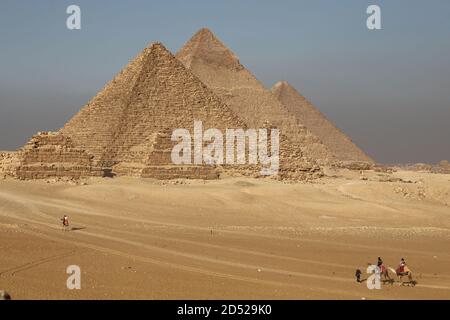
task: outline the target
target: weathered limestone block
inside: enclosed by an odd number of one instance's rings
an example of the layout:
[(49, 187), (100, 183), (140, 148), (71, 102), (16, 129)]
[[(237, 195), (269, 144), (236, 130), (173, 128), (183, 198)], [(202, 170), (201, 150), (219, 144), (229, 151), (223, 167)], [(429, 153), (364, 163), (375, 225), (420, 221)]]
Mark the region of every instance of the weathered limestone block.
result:
[(200, 166), (178, 165), (172, 165), (166, 166), (157, 165), (153, 166), (148, 166), (144, 168), (142, 172), (141, 177), (146, 178), (152, 178), (161, 180), (184, 179), (197, 179), (210, 180), (219, 179), (219, 174), (214, 166)]
[(3, 178), (11, 177), (15, 177), (16, 169), (18, 167), (19, 163), (18, 153), (16, 152), (0, 152), (0, 177)]
[(167, 128), (152, 136), (154, 140), (152, 149), (145, 160), (145, 167), (141, 173), (141, 177), (146, 178), (153, 178), (161, 180), (182, 179), (197, 179), (210, 180), (219, 178), (219, 173), (213, 165), (182, 165), (172, 163), (171, 154), (173, 148), (177, 142), (171, 141), (171, 130)]
[(361, 161), (341, 161), (337, 163), (337, 166), (343, 168), (347, 169), (360, 171), (361, 170), (370, 170), (374, 168), (374, 164), (373, 162)]

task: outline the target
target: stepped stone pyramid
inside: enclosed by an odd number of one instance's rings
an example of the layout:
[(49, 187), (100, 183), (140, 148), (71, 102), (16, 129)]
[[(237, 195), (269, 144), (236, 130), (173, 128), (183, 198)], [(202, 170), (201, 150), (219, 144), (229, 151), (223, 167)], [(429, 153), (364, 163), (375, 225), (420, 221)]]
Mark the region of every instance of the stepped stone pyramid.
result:
[(320, 139), (314, 135), (272, 95), (252, 73), (243, 66), (233, 52), (226, 47), (212, 32), (205, 28), (198, 31), (179, 51), (175, 56), (209, 87), (241, 118), (251, 127), (260, 127), (267, 121), (276, 126), (291, 142), (295, 141), (300, 148), (304, 156), (317, 161), (321, 164), (332, 164), (337, 160), (332, 151), (324, 145)]
[(95, 166), (92, 160), (93, 156), (88, 153), (84, 150), (74, 146), (70, 138), (66, 137), (61, 134), (53, 132), (40, 132), (32, 137), (30, 141), (22, 148), (16, 152), (3, 155), (2, 167), (6, 171), (5, 175), (11, 176), (23, 180), (48, 178), (49, 177), (63, 177), (76, 178), (90, 176), (103, 176), (103, 171), (99, 168)]
[(353, 162), (358, 161), (372, 163), (374, 161), (352, 142), (352, 140), (339, 129), (316, 108), (288, 83), (283, 81), (275, 84), (272, 88), (272, 92), (287, 109), (292, 114), (296, 117), (314, 134), (334, 153), (339, 160), (346, 162)]

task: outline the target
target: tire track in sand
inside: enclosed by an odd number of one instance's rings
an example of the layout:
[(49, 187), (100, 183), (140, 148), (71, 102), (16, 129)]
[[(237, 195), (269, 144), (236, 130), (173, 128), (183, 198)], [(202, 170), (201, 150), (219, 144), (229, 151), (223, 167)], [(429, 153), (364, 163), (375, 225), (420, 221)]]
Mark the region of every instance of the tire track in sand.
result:
[[(170, 254), (177, 257), (181, 256), (190, 259), (199, 260), (205, 262), (239, 268), (250, 270), (261, 268), (261, 266), (227, 261), (218, 259), (214, 259), (194, 254), (185, 253), (174, 250), (162, 248), (150, 245), (144, 243), (101, 234), (79, 230), (78, 233), (93, 237), (117, 242), (137, 247), (160, 252), (166, 254)], [(155, 259), (122, 253), (124, 257), (130, 257), (139, 260), (137, 257), (142, 257), (145, 261), (160, 265), (169, 266), (187, 271), (200, 272), (212, 275), (220, 275), (225, 276), (231, 279), (247, 279), (246, 277), (236, 276), (211, 271), (207, 271), (203, 269)], [(350, 283), (354, 280), (346, 278), (326, 276), (274, 268), (263, 268), (265, 272), (281, 275), (304, 277), (322, 280), (342, 282)], [(53, 229), (59, 230), (58, 225), (41, 222), (34, 220), (16, 216), (11, 216), (11, 217), (37, 224), (44, 225)], [(85, 243), (85, 244), (98, 249), (109, 250), (117, 255), (122, 252), (119, 251)], [(435, 288), (450, 289), (450, 287), (430, 286), (430, 288)], [(58, 241), (62, 241), (67, 242), (67, 239), (58, 238)], [(76, 245), (79, 242), (71, 241), (69, 242)], [(272, 283), (282, 284), (280, 282), (268, 281)], [(259, 283), (263, 280), (256, 279)], [(420, 287), (426, 287), (428, 286), (422, 285)]]
[[(397, 252), (400, 250), (405, 253), (428, 255), (432, 253), (429, 251), (425, 251), (406, 249), (401, 248), (393, 249), (385, 246), (373, 245), (350, 244), (345, 242), (320, 240), (314, 239), (297, 238), (293, 237), (264, 234), (259, 234), (251, 232), (245, 232), (233, 230), (215, 229), (216, 231), (220, 233), (268, 239), (305, 242), (314, 243), (318, 243), (335, 246), (358, 248), (362, 250), (369, 250), (382, 249), (385, 251)], [(148, 224), (169, 227), (180, 228), (210, 232), (211, 228), (168, 222), (164, 222), (148, 219), (143, 219), (117, 216), (108, 214), (95, 212), (90, 209), (81, 209), (85, 207), (77, 205), (64, 205), (51, 203), (53, 199), (49, 198), (47, 202), (35, 200), (27, 199), (27, 201), (44, 206), (49, 206), (77, 212), (77, 214), (89, 216), (94, 216), (124, 221)], [(12, 195), (9, 199), (15, 198), (19, 201), (24, 198)], [(68, 199), (65, 203), (72, 203)], [(0, 191), (0, 197), (3, 195)], [(78, 207), (78, 210), (73, 209)]]
[(21, 265), (14, 267), (1, 271), (0, 272), (0, 277), (1, 277), (6, 274), (10, 273), (10, 276), (15, 276), (17, 273), (31, 269), (43, 264), (61, 259), (75, 254), (75, 250), (72, 250), (72, 251), (61, 254), (51, 256), (31, 261)]
[[(314, 292), (320, 291), (326, 293), (330, 293), (352, 297), (359, 297), (359, 295), (343, 290), (338, 290), (319, 287), (314, 287), (314, 290), (309, 286), (290, 283), (279, 282), (279, 281), (266, 280), (244, 276), (235, 275), (221, 272), (216, 272), (211, 270), (163, 261), (152, 258), (136, 255), (105, 247), (80, 241), (75, 241), (49, 235), (43, 233), (30, 230), (23, 230), (24, 233), (43, 239), (65, 243), (113, 255), (134, 261), (152, 264), (162, 267), (167, 267), (189, 272), (201, 274), (208, 276), (217, 277), (230, 280), (239, 281), (261, 285), (265, 285), (279, 288), (282, 287), (289, 287), (306, 290)], [(19, 216), (18, 219), (23, 220)]]

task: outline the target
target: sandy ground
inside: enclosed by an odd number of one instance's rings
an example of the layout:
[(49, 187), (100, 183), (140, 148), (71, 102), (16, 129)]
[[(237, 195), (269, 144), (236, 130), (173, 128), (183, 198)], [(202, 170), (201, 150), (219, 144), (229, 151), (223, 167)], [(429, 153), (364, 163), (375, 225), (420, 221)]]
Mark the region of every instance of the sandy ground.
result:
[[(87, 185), (71, 185), (66, 183), (26, 182), (11, 180), (0, 180), (0, 289), (8, 290), (14, 299), (364, 299), (450, 299), (450, 175), (404, 172), (391, 175), (405, 181), (380, 182), (381, 174), (373, 172), (366, 173), (367, 180), (360, 180), (359, 173), (341, 171), (327, 173), (331, 176), (312, 184), (286, 184), (274, 181), (237, 178), (208, 182), (194, 181), (183, 184), (165, 184), (158, 181), (129, 178), (97, 179), (89, 180)], [(414, 287), (402, 286), (398, 283), (383, 285), (381, 290), (369, 290), (365, 283), (359, 284), (354, 280), (355, 269), (360, 268), (365, 273), (368, 263), (374, 263), (380, 255), (387, 265), (395, 268), (401, 257), (405, 258), (418, 284)], [(66, 286), (66, 267), (77, 264), (82, 269), (81, 290), (68, 290)], [(72, 230), (64, 233), (59, 225), (59, 218), (64, 214), (69, 216)]]

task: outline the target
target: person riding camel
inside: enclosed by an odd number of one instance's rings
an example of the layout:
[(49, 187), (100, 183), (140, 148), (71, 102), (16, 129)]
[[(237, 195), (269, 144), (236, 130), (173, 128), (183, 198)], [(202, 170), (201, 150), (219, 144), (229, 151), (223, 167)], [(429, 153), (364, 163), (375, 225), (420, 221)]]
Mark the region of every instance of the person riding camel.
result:
[(406, 263), (405, 259), (403, 258), (402, 258), (399, 264), (399, 265), (396, 270), (397, 275), (401, 276), (406, 275), (410, 276), (411, 274), (411, 272)]
[(380, 267), (381, 267), (382, 264), (383, 266), (383, 260), (380, 258), (382, 257), (378, 257), (377, 266)]
[(402, 258), (399, 264), (399, 265), (398, 269), (399, 273), (403, 273), (405, 272), (406, 260), (405, 262), (404, 258)]
[(377, 263), (377, 267), (379, 268), (381, 273), (385, 272), (386, 271), (386, 267), (385, 267), (382, 259), (380, 258), (382, 257), (378, 257)]
[(414, 286), (416, 283), (417, 282), (412, 279), (412, 273), (407, 264), (404, 258), (402, 258), (397, 269), (396, 270), (397, 276), (399, 277), (400, 281), (402, 281), (402, 277), (407, 276), (409, 281), (407, 283)]

